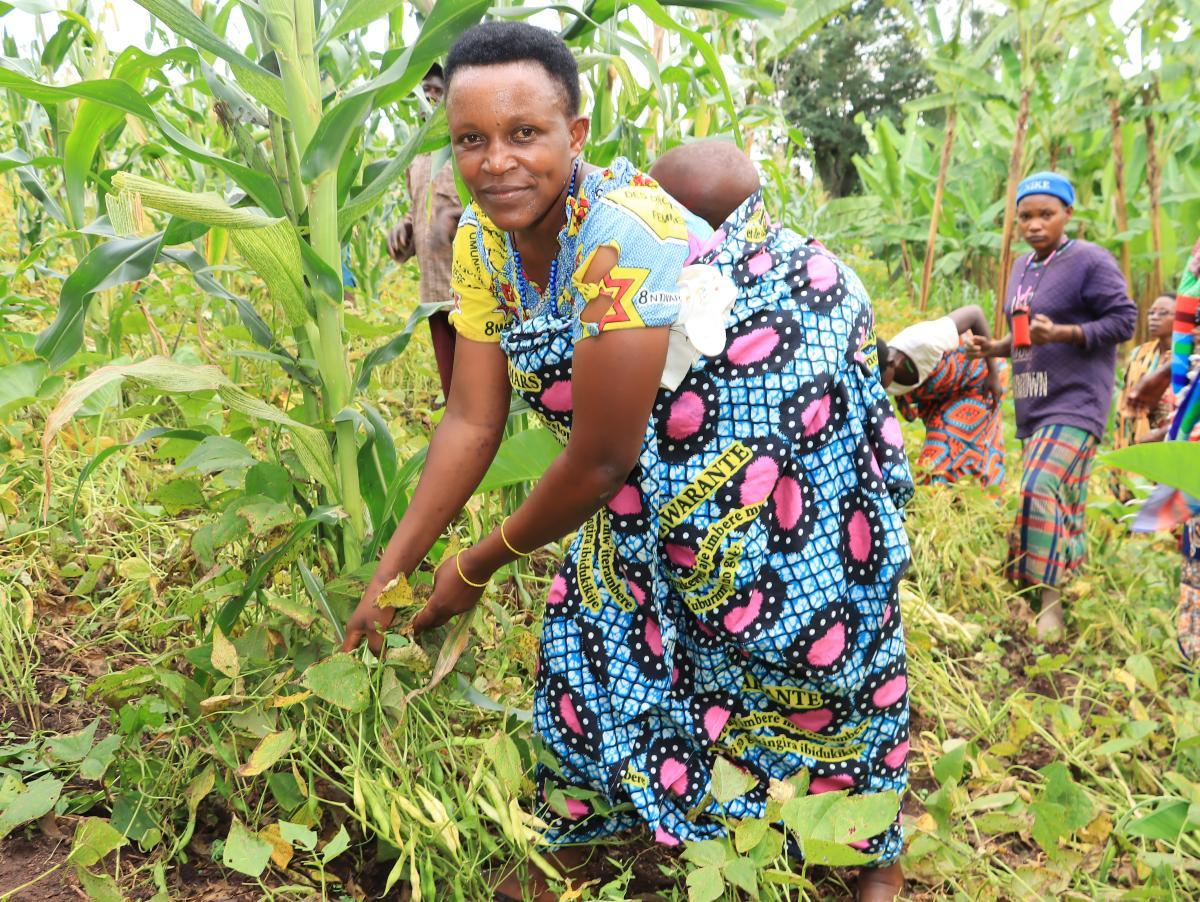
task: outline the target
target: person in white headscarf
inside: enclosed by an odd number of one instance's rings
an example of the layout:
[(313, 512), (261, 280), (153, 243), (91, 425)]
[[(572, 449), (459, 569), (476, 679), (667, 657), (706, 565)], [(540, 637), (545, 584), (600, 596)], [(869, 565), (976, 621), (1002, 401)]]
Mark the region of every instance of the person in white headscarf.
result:
[(889, 340), (879, 342), (881, 383), (895, 399), (900, 412), (907, 420), (921, 419), (926, 427), (926, 439), (917, 462), (918, 478), (927, 483), (954, 483), (963, 478), (976, 477), (986, 489), (1000, 485), (1004, 477), (1004, 445), (1000, 412), (1002, 363), (992, 358), (973, 360), (967, 357), (971, 334), (990, 337), (985, 315), (979, 307), (971, 304), (952, 311), (949, 315), (911, 325)]

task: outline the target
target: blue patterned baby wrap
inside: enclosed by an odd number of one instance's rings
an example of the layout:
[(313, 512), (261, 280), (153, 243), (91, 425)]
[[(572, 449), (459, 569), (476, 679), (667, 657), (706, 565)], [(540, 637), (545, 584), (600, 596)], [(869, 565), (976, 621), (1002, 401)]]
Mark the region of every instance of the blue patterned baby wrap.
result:
[[(897, 588), (910, 556), (899, 509), (912, 491), (899, 426), (875, 374), (872, 307), (857, 276), (818, 244), (770, 225), (758, 194), (747, 200), (712, 237), (691, 239), (691, 258), (717, 267), (739, 286), (722, 356), (700, 359), (675, 391), (660, 390), (637, 466), (620, 492), (578, 531), (548, 592), (534, 707), (534, 726), (558, 764), (540, 768), (539, 790), (553, 843), (581, 842), (643, 824), (664, 844), (720, 835), (715, 802), (693, 812), (707, 794), (715, 755), (724, 756), (759, 779), (757, 787), (722, 810), (728, 817), (762, 816), (769, 782), (809, 768), (812, 792), (905, 790), (909, 714), (905, 655)], [(582, 303), (560, 313), (549, 304), (507, 320), (500, 338), (513, 385), (561, 440), (569, 436), (571, 363)], [(583, 220), (564, 229), (561, 260), (581, 256), (571, 242), (629, 233), (628, 214), (602, 200), (609, 191), (646, 180), (623, 160), (583, 181)], [(888, 863), (901, 852), (899, 824), (861, 847)], [(660, 257), (678, 271), (685, 252), (664, 247)]]

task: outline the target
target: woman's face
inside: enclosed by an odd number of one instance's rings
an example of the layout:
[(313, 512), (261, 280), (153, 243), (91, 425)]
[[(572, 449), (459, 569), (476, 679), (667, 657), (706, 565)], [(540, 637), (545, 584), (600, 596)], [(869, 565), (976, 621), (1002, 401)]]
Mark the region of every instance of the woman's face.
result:
[(516, 232), (539, 225), (557, 206), (570, 179), (574, 159), (580, 154), (587, 135), (589, 122), (585, 116), (567, 116), (565, 91), (541, 65), (529, 61), (463, 68), (455, 71), (445, 102), (454, 156), (459, 170), (475, 201), (499, 229)]
[(1158, 339), (1169, 339), (1172, 334), (1175, 311), (1175, 300), (1165, 296), (1161, 296), (1154, 301), (1147, 313), (1149, 332), (1152, 337)]
[(889, 348), (887, 365), (881, 370), (881, 383), (886, 390), (894, 381), (906, 386), (915, 384), (918, 376), (916, 369), (911, 360), (906, 354), (893, 348)]
[(1072, 214), (1072, 210), (1058, 198), (1050, 195), (1034, 194), (1022, 198), (1017, 207), (1017, 217), (1022, 236), (1035, 252), (1041, 254), (1054, 250), (1061, 242), (1064, 230)]

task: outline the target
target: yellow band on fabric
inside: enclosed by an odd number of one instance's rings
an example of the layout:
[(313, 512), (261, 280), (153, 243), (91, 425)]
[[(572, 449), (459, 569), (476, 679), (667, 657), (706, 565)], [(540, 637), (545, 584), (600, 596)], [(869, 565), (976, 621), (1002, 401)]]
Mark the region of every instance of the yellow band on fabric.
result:
[(455, 563), (458, 574), (464, 583), (470, 587), (475, 588), (485, 588), (490, 580), (486, 580), (481, 583), (476, 583), (467, 578), (461, 567), (460, 557), (463, 552), (461, 549), (455, 556)]
[(507, 548), (511, 552), (519, 557), (526, 558), (531, 556), (532, 552), (522, 552), (518, 550), (510, 543), (505, 534), (505, 525), (512, 515), (504, 517), (501, 522), (499, 528), (500, 535), (503, 543)]

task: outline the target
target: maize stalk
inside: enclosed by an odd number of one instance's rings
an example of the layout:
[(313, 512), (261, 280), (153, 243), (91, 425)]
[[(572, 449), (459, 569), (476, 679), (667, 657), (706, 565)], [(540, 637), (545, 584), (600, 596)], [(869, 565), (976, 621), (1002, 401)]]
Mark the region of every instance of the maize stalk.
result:
[[(313, 347), (323, 385), (324, 417), (334, 422), (340, 501), (348, 516), (343, 538), (343, 557), (347, 567), (359, 566), (366, 523), (358, 476), (356, 431), (352, 418), (337, 417), (351, 402), (351, 380), (343, 334), (342, 298), (315, 292), (311, 293), (316, 325)], [(266, 20), (266, 34), (278, 61), (288, 115), (301, 156), (316, 132), (322, 115), (320, 80), (316, 54), (316, 33), (313, 4), (307, 0), (263, 0), (261, 8)], [(323, 174), (305, 186), (310, 229), (309, 242), (323, 262), (334, 272), (340, 272), (336, 171)]]

